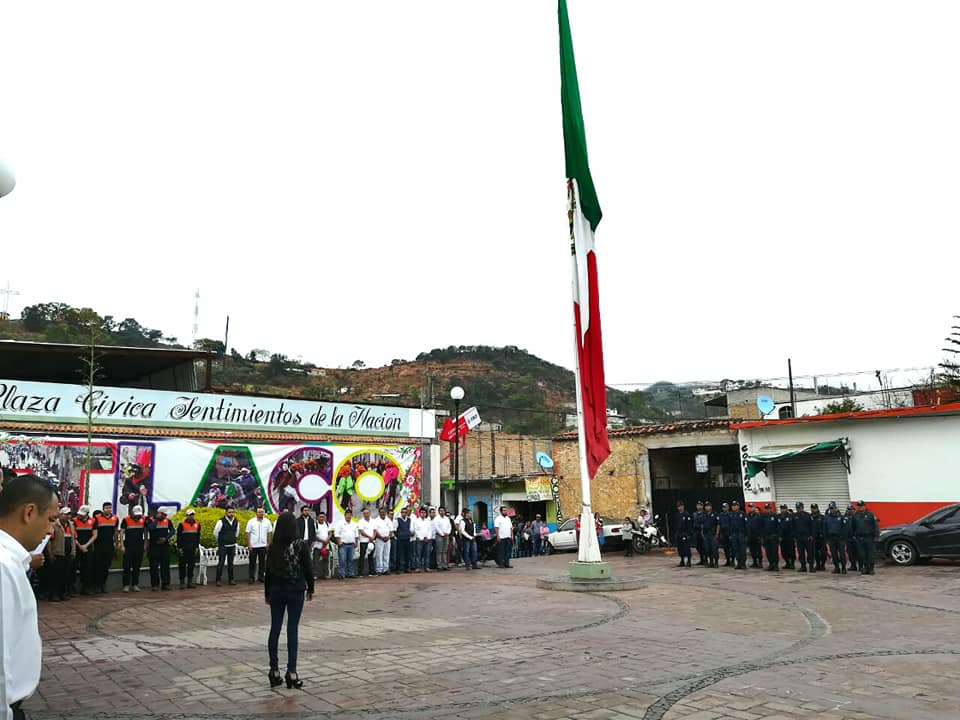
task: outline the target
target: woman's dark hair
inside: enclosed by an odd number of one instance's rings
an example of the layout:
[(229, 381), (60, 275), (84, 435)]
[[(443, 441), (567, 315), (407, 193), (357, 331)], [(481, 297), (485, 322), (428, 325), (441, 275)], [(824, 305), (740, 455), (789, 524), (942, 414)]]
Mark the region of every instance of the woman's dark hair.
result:
[(297, 524), (296, 518), (291, 513), (281, 513), (276, 522), (272, 538), (267, 554), (267, 570), (274, 574), (284, 572), (284, 554), (293, 541), (298, 537)]

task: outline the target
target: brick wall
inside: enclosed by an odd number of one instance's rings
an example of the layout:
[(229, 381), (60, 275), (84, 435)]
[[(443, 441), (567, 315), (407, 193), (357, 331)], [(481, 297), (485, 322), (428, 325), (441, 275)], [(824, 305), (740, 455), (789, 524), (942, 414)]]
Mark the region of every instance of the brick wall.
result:
[[(626, 516), (636, 517), (640, 505), (645, 494), (641, 471), (636, 462), (641, 447), (636, 438), (610, 438), (611, 454), (601, 466), (591, 484), (592, 505), (595, 514), (620, 519)], [(579, 515), (581, 499), (578, 444), (574, 441), (555, 440), (554, 446), (555, 471), (559, 478), (560, 509), (565, 518)]]

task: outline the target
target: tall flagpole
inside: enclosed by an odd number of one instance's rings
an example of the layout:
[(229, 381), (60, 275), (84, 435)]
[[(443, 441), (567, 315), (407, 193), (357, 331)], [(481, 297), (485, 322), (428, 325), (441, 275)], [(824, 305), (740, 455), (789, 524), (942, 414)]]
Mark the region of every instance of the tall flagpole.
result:
[[(583, 562), (602, 562), (596, 530), (596, 525), (592, 511), (590, 477), (588, 463), (580, 362), (580, 351), (581, 341), (577, 314), (579, 310), (577, 303), (573, 303), (573, 326), (575, 373), (575, 383), (581, 492), (580, 534), (578, 552), (578, 561)], [(575, 237), (573, 232), (572, 219), (580, 201), (575, 180), (568, 180), (568, 203), (570, 211), (571, 227), (572, 289), (574, 298), (578, 297), (578, 269)]]

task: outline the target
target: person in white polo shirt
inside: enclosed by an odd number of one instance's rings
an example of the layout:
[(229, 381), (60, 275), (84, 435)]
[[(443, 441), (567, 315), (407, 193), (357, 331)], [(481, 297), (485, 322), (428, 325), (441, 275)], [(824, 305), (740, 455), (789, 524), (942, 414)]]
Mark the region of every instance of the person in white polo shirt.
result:
[(0, 707), (4, 720), (20, 720), (25, 717), (20, 703), (33, 694), (40, 682), (42, 642), (39, 632), (36, 600), (27, 576), (32, 550), (38, 546), (50, 530), (58, 515), (58, 500), (53, 487), (45, 480), (31, 474), (13, 478), (5, 477), (0, 497), (0, 625)]
[(503, 569), (507, 569), (512, 568), (510, 561), (512, 550), (514, 532), (514, 528), (511, 519), (507, 514), (508, 510), (507, 506), (502, 506), (500, 515), (496, 518), (494, 523), (497, 537), (497, 566)]
[(272, 536), (273, 526), (270, 520), (264, 516), (264, 508), (257, 508), (256, 517), (249, 519), (245, 529), (249, 554), (249, 584), (255, 581), (264, 582), (267, 548)]
[(373, 574), (373, 554), (375, 547), (376, 531), (374, 521), (371, 516), (369, 507), (365, 507), (362, 511), (362, 516), (357, 525), (359, 536), (359, 549), (357, 573), (360, 577)]
[(431, 572), (430, 567), (430, 558), (431, 538), (433, 531), (433, 525), (427, 516), (427, 508), (422, 505), (419, 509), (419, 517), (413, 520), (413, 530), (415, 542), (414, 559), (415, 572), (419, 573), (422, 570), (426, 572)]
[(337, 554), (335, 545), (332, 541), (333, 527), (327, 523), (325, 513), (321, 511), (316, 514), (316, 538), (313, 549), (314, 566), (316, 577), (323, 579), (333, 577), (336, 568)]
[(348, 507), (344, 512), (344, 519), (337, 527), (334, 534), (338, 547), (338, 563), (337, 576), (339, 580), (345, 577), (354, 578), (353, 562), (354, 555), (359, 543), (357, 525), (352, 522), (352, 510)]
[(378, 513), (378, 517), (374, 519), (373, 523), (375, 535), (375, 571), (378, 576), (388, 574), (390, 566), (390, 550), (391, 540), (393, 536), (393, 529), (392, 522), (387, 517), (386, 507), (380, 507)]
[(449, 542), (452, 529), (450, 518), (446, 516), (445, 508), (442, 506), (437, 509), (437, 516), (433, 519), (433, 523), (436, 535), (435, 542), (436, 561), (438, 570), (443, 571), (449, 571), (448, 554)]

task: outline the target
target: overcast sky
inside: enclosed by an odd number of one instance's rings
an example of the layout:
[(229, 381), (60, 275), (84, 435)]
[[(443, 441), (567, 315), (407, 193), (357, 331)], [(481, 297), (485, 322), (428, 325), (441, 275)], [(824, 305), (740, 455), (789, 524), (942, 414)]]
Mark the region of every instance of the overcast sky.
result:
[[(253, 3), (231, 2), (115, 2), (5, 3), (0, 24), (0, 154), (17, 168), (18, 188), (0, 202), (1, 278), (23, 293), (10, 302), (15, 316), (23, 305), (56, 300), (139, 321), (189, 342), (195, 289), (200, 289), (200, 336), (222, 337), (225, 316), (231, 316), (231, 347), (264, 348), (324, 365), (380, 364), (451, 344), (515, 345), (572, 368), (571, 306), (555, 0)], [(955, 269), (960, 265), (960, 93), (960, 4), (953, 2), (660, 2), (569, 0), (590, 157), (604, 218), (596, 234), (608, 383), (780, 376), (790, 355), (798, 373), (927, 366), (939, 362), (951, 315), (960, 311)]]

